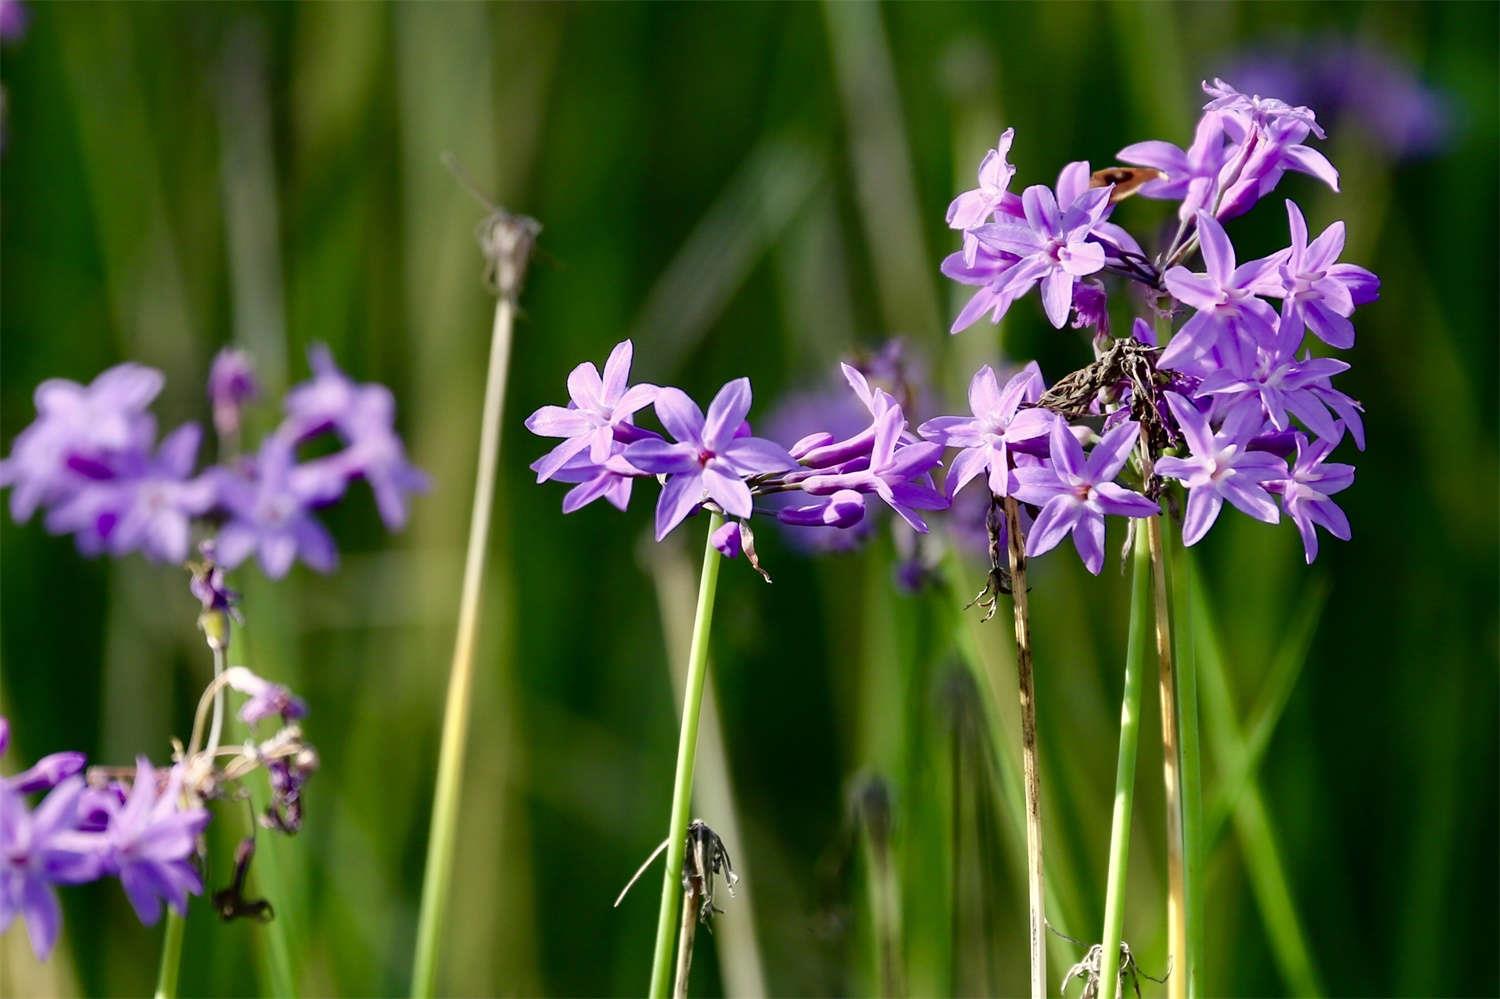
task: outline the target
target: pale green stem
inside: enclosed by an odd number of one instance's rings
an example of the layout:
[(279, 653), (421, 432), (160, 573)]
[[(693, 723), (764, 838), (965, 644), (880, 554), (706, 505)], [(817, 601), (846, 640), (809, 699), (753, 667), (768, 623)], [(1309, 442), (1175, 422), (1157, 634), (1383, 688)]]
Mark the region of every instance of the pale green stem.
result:
[(673, 947), (679, 904), (683, 889), (681, 884), (702, 698), (707, 674), (709, 637), (721, 557), (712, 545), (712, 536), (723, 523), (722, 517), (716, 513), (710, 515), (691, 644), (679, 740), (670, 820), (667, 835), (666, 858), (649, 996), (653, 999), (665, 999), (673, 985)]
[(413, 996), (434, 995), (439, 946), (453, 869), (473, 673), (473, 665), (482, 582), (500, 445), (502, 416), (515, 307), (515, 283), (502, 280), (494, 316), (471, 521), (454, 652), (451, 666), (416, 941), (412, 985)]
[(1099, 999), (1116, 999), (1118, 980), (1117, 973), (1125, 905), (1126, 870), (1128, 859), (1142, 696), (1141, 670), (1149, 655), (1152, 618), (1150, 553), (1145, 524), (1135, 526), (1132, 580), (1132, 595), (1122, 702), (1118, 759), (1109, 851), (1105, 913), (1103, 927), (1098, 995)]
[(1172, 973), (1185, 975), (1188, 999), (1196, 999), (1201, 994), (1200, 985), (1204, 936), (1202, 894), (1203, 822), (1196, 649), (1193, 638), (1189, 606), (1192, 564), (1184, 548), (1173, 547), (1174, 561), (1173, 585), (1176, 636), (1177, 696), (1180, 726), (1180, 777), (1182, 785), (1182, 829), (1185, 846), (1184, 883), (1187, 923), (1187, 949), (1185, 967)]
[(162, 955), (157, 986), (154, 994), (156, 999), (175, 999), (178, 988), (180, 961), (185, 922), (184, 918), (169, 909), (166, 916)]

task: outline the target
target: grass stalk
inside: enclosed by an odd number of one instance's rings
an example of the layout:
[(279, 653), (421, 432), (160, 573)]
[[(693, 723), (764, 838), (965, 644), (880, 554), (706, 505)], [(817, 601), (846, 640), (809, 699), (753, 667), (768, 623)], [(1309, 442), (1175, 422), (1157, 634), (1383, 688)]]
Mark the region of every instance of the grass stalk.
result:
[(154, 993), (155, 999), (175, 999), (178, 990), (180, 963), (185, 924), (184, 918), (169, 908), (166, 915), (162, 952), (157, 985)]
[(483, 407), (474, 495), (453, 658), (450, 673), (417, 932), (412, 981), (412, 995), (426, 997), (434, 994), (439, 945), (453, 869), (473, 676), (473, 666), (482, 583), (500, 448), (501, 424), (517, 298), (537, 226), (532, 220), (497, 212), (491, 217), (484, 249), (493, 269), (497, 295)]
[[(666, 858), (649, 996), (653, 999), (665, 999), (672, 976), (673, 941), (682, 879), (701, 706), (707, 672), (709, 637), (721, 558), (712, 544), (712, 535), (723, 523), (721, 515), (714, 513), (710, 515), (693, 629), (680, 731), (670, 820), (667, 835)], [(689, 950), (693, 941), (685, 936), (683, 942)]]
[(1199, 997), (1204, 934), (1202, 896), (1205, 841), (1203, 837), (1202, 766), (1198, 717), (1197, 648), (1193, 639), (1189, 606), (1192, 565), (1183, 548), (1173, 548), (1168, 558), (1173, 562), (1172, 587), (1176, 634), (1177, 702), (1180, 726), (1179, 737), (1182, 833), (1185, 846), (1183, 875), (1186, 924), (1186, 964), (1172, 977), (1183, 976), (1188, 999)]
[(689, 887), (683, 894), (683, 906), (681, 915), (675, 983), (673, 992), (675, 999), (687, 999), (690, 974), (700, 901), (695, 888)]
[(1004, 502), (1008, 541), (1008, 558), (1011, 582), (1022, 737), (1023, 774), (1026, 822), (1030, 979), (1032, 999), (1046, 999), (1046, 926), (1040, 796), (1034, 678), (1027, 597), (1026, 565), (1017, 500), (1007, 497)]
[(1118, 758), (1108, 863), (1107, 885), (1098, 992), (1099, 999), (1117, 999), (1119, 980), (1117, 972), (1123, 926), (1126, 880), (1138, 745), (1142, 693), (1141, 670), (1147, 655), (1148, 633), (1151, 627), (1151, 577), (1150, 550), (1146, 530), (1137, 524), (1133, 549), (1132, 594), (1122, 701)]
[(1179, 707), (1173, 652), (1166, 556), (1160, 517), (1152, 516), (1145, 521), (1152, 571), (1155, 638), (1159, 666), (1158, 677), (1162, 739), (1168, 882), (1167, 913), (1169, 958), (1171, 969), (1166, 985), (1169, 999), (1186, 999), (1188, 979), (1195, 955), (1189, 948), (1189, 924), (1192, 918), (1187, 906), (1186, 874), (1188, 847), (1185, 837)]

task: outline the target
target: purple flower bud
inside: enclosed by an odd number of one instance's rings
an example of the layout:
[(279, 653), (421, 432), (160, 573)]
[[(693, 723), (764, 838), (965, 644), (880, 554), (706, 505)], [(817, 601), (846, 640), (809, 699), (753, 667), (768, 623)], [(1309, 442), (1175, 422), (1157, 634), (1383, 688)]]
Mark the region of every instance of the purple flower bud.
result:
[(212, 405), (215, 428), (221, 436), (230, 437), (239, 431), (242, 406), (259, 397), (259, 388), (249, 356), (245, 352), (232, 348), (224, 348), (216, 356), (211, 367), (208, 382), (208, 395)]
[(734, 558), (740, 555), (742, 548), (741, 524), (737, 521), (729, 521), (724, 524), (713, 533), (710, 540), (714, 548), (727, 558)]
[(50, 754), (40, 759), (32, 767), (0, 782), (23, 794), (52, 789), (63, 781), (81, 772), (86, 764), (86, 756), (83, 752), (66, 751)]
[(253, 725), (266, 718), (279, 714), (285, 722), (305, 716), (307, 710), (304, 702), (295, 696), (284, 686), (267, 681), (242, 666), (234, 666), (225, 671), (225, 679), (230, 687), (250, 698), (240, 711), (240, 717), (248, 725)]

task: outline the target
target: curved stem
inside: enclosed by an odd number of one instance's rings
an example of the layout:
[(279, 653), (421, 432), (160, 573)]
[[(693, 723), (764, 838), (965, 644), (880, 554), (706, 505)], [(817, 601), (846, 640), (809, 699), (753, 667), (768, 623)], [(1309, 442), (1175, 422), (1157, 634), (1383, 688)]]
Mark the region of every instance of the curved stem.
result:
[(1046, 925), (1041, 826), (1034, 674), (1029, 625), (1026, 568), (1017, 500), (1007, 497), (1004, 502), (1008, 541), (1008, 555), (1012, 594), (1022, 735), (1023, 768), (1027, 841), (1030, 978), (1032, 999), (1046, 999)]
[(213, 704), (213, 713), (206, 745), (207, 750), (212, 754), (220, 745), (226, 696), (223, 683), (219, 682), (226, 668), (226, 652), (222, 644), (211, 644), (213, 656), (215, 694)]
[(180, 962), (185, 920), (169, 907), (166, 916), (162, 953), (157, 986), (154, 995), (156, 999), (175, 999), (178, 989)]
[(1138, 743), (1141, 700), (1141, 670), (1147, 656), (1152, 613), (1150, 603), (1151, 575), (1149, 544), (1144, 526), (1137, 524), (1133, 552), (1132, 596), (1121, 712), (1120, 736), (1108, 866), (1105, 913), (1102, 938), (1098, 995), (1100, 999), (1117, 999), (1118, 969), (1124, 912), (1126, 878)]
[(434, 993), (439, 943), (452, 874), (457, 834), (458, 805), (462, 782), (480, 598), (500, 446), (501, 424), (515, 308), (514, 289), (503, 286), (495, 310), (483, 409), (475, 488), (458, 621), (447, 696), (414, 959), (412, 990), (414, 996), (430, 996)]
[(720, 558), (711, 541), (713, 533), (723, 524), (723, 518), (718, 513), (710, 513), (709, 523), (692, 636), (680, 731), (670, 820), (667, 835), (666, 859), (649, 995), (654, 999), (665, 999), (671, 987), (674, 930), (677, 920), (679, 899), (682, 892), (682, 876), (702, 697), (707, 673), (709, 635), (716, 592)]

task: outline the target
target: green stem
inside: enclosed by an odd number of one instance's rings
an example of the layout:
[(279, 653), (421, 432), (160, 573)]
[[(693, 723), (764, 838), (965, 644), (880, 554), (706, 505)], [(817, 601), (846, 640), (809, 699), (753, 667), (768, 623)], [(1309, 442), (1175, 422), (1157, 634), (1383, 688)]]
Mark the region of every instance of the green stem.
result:
[(425, 869), (413, 969), (412, 994), (421, 997), (434, 995), (439, 946), (452, 876), (458, 824), (458, 806), (462, 782), (480, 598), (500, 444), (502, 414), (519, 277), (507, 282), (503, 270), (495, 312), (485, 392), (473, 506), (454, 652), (451, 667)]
[(710, 515), (691, 644), (679, 739), (670, 822), (667, 834), (666, 860), (649, 995), (654, 999), (664, 999), (672, 987), (673, 947), (680, 897), (683, 890), (681, 884), (702, 698), (707, 673), (709, 637), (721, 558), (712, 544), (712, 536), (723, 523), (722, 517), (716, 513)]
[(1197, 660), (1188, 602), (1192, 587), (1192, 562), (1185, 549), (1174, 547), (1173, 602), (1177, 612), (1174, 622), (1176, 630), (1177, 698), (1180, 726), (1180, 763), (1182, 830), (1185, 845), (1184, 883), (1187, 923), (1187, 949), (1184, 968), (1172, 973), (1185, 975), (1187, 995), (1191, 999), (1198, 998), (1204, 937), (1202, 895), (1203, 823), (1197, 668)]
[(1128, 858), (1142, 695), (1141, 672), (1149, 654), (1152, 619), (1150, 554), (1145, 525), (1136, 524), (1133, 554), (1132, 596), (1121, 712), (1119, 748), (1109, 854), (1105, 914), (1103, 926), (1098, 996), (1102, 999), (1116, 999), (1118, 982), (1117, 970), (1124, 916), (1126, 872)]
[(155, 999), (175, 999), (178, 989), (181, 953), (185, 922), (184, 918), (169, 909), (167, 912), (157, 987), (155, 991)]

